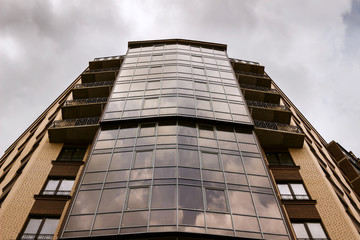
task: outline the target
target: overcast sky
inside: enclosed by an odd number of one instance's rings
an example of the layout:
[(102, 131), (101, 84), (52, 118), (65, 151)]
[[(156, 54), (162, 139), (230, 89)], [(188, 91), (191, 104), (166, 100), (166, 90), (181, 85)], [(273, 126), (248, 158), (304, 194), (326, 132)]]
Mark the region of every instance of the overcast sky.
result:
[(88, 65), (88, 61), (101, 56), (121, 55), (125, 53), (128, 41), (170, 38), (183, 38), (228, 44), (228, 56), (237, 58), (256, 61), (265, 66), (265, 70), (327, 141), (335, 140), (348, 150), (352, 150), (359, 158), (360, 154), (360, 106), (358, 99), (360, 84), (360, 0), (268, 1), (183, 0), (141, 1), (134, 0), (122, 1), (101, 0), (65, 1), (0, 0), (0, 156), (22, 133)]

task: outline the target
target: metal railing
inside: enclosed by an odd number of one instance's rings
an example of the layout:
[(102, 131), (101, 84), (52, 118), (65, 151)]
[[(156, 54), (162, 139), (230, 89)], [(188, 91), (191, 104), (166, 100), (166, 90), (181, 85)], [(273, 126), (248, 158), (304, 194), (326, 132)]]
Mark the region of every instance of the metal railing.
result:
[(84, 88), (91, 87), (106, 86), (111, 86), (115, 83), (112, 81), (105, 81), (103, 82), (96, 82), (88, 83), (76, 84), (74, 88)]
[(268, 78), (270, 77), (265, 73), (264, 74), (256, 73), (249, 72), (237, 70), (234, 72), (237, 74), (251, 75), (259, 77)]
[(297, 126), (292, 125), (284, 124), (279, 123), (262, 121), (258, 120), (254, 120), (254, 123), (256, 127), (261, 128), (278, 130), (283, 131), (297, 133), (302, 133), (301, 129)]
[(284, 105), (275, 104), (263, 102), (253, 101), (248, 100), (246, 101), (248, 106), (250, 106), (266, 108), (277, 110), (285, 110), (290, 111), (288, 107)]
[(59, 120), (55, 121), (51, 124), (50, 128), (59, 128), (64, 127), (81, 126), (90, 125), (94, 125), (98, 123), (99, 119), (100, 118), (96, 117), (94, 118), (85, 118), (73, 119)]
[(118, 67), (116, 68), (109, 68), (93, 69), (88, 69), (85, 71), (85, 75), (87, 73), (99, 72), (114, 71), (119, 71), (120, 68)]
[(262, 91), (274, 93), (278, 93), (276, 89), (274, 89), (263, 87), (252, 85), (244, 84), (240, 84), (240, 87), (243, 88), (248, 89), (252, 89)]
[(35, 239), (44, 240), (48, 240), (46, 239), (52, 240), (54, 235), (52, 234), (29, 234), (23, 233), (25, 234), (22, 234), (20, 239), (23, 240), (28, 240), (32, 239), (31, 240)]
[(304, 194), (298, 194), (294, 195), (290, 194), (281, 194), (281, 199), (284, 200), (309, 200), (309, 199), (308, 195)]
[(56, 195), (65, 196), (70, 195), (70, 192), (72, 191), (68, 190), (44, 190), (42, 194), (43, 195)]
[(258, 62), (245, 60), (232, 58), (229, 58), (229, 60), (235, 62), (248, 64), (255, 65), (260, 65)]
[(124, 57), (124, 55), (115, 55), (117, 56), (112, 56), (102, 57), (94, 58), (94, 61), (99, 61), (110, 60), (123, 59)]
[(64, 104), (64, 106), (71, 106), (84, 105), (94, 103), (105, 103), (107, 102), (107, 98), (92, 98), (88, 99), (81, 99), (71, 100), (67, 100)]

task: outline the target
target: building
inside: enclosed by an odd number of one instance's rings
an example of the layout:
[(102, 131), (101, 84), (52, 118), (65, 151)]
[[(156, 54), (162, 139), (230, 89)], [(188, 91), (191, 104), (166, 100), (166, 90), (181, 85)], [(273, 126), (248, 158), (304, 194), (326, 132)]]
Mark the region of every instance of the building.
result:
[(226, 238), (265, 239), (359, 239), (360, 213), (359, 159), (335, 142), (328, 144), (266, 73), (260, 64), (228, 57), (226, 51), (227, 45), (179, 39), (129, 42), (126, 55), (93, 59), (85, 70), (6, 151), (0, 161), (0, 239), (114, 239), (116, 235), (120, 239), (222, 239)]

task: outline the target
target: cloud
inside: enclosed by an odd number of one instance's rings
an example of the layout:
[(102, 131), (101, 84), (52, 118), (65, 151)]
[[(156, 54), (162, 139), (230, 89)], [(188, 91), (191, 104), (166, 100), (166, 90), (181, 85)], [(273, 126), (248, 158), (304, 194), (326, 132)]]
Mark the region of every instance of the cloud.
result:
[(64, 2), (59, 0), (41, 1), (0, 0), (0, 101), (2, 112), (0, 119), (0, 149), (2, 153), (81, 72), (87, 66), (87, 62), (95, 57), (125, 54), (128, 41), (135, 40), (170, 38), (186, 38), (227, 44), (230, 57), (257, 61), (266, 66), (266, 70), (273, 79), (319, 131), (328, 142), (334, 139), (340, 142), (343, 146), (359, 155), (360, 147), (354, 132), (360, 130), (353, 122), (360, 117), (357, 101), (360, 54), (357, 45), (360, 39), (359, 19), (360, 13), (360, 1), (334, 1), (330, 4), (326, 1), (233, 1), (229, 0), (189, 1), (168, 1), (164, 0), (142, 1), (135, 0), (129, 1), (78, 1)]

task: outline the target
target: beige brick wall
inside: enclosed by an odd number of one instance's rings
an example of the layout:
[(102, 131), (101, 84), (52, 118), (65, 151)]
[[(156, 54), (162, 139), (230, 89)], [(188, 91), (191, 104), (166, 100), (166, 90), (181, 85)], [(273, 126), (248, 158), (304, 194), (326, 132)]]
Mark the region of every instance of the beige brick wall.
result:
[(317, 201), (316, 207), (319, 213), (327, 231), (331, 239), (359, 239), (360, 237), (337, 197), (333, 189), (333, 188), (327, 180), (323, 172), (317, 162), (317, 159), (312, 154), (306, 142), (304, 142), (304, 148), (300, 149), (289, 149), (290, 152), (296, 164), (297, 165), (301, 166), (300, 172), (302, 176), (304, 183), (312, 198)]

